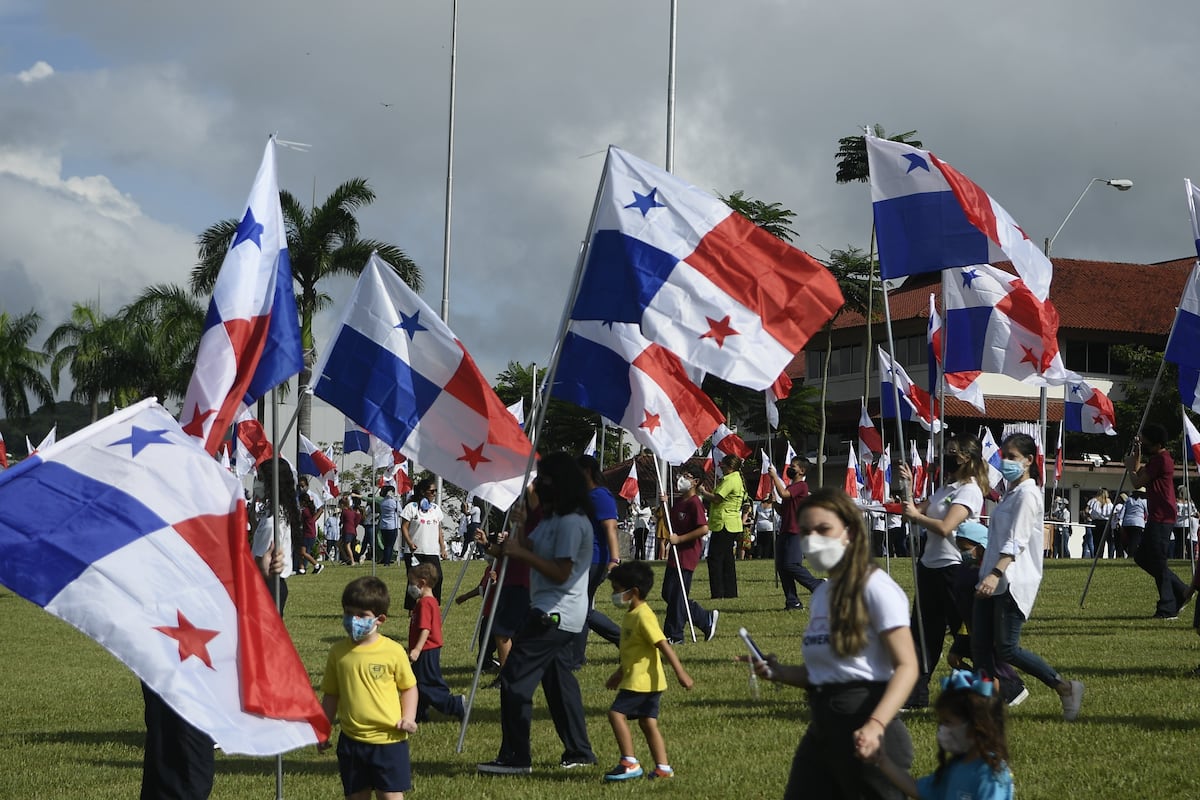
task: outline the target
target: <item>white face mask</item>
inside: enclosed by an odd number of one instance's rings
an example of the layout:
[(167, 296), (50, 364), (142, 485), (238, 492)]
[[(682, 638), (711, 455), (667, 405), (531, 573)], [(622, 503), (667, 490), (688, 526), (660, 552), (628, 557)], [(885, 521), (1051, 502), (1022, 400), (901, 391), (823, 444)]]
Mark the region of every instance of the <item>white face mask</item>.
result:
[(629, 609), (631, 603), (631, 599), (625, 599), (626, 592), (614, 592), (611, 598), (614, 606), (621, 609)]
[(965, 722), (954, 725), (939, 724), (935, 735), (939, 746), (943, 751), (952, 755), (961, 755), (967, 753), (972, 748), (972, 741)]
[(687, 476), (680, 476), (677, 478), (676, 487), (679, 492), (686, 492), (692, 488), (692, 482)]
[(824, 536), (815, 533), (801, 537), (800, 545), (802, 552), (818, 570), (829, 572), (840, 562), (844, 555), (847, 547), (847, 541)]

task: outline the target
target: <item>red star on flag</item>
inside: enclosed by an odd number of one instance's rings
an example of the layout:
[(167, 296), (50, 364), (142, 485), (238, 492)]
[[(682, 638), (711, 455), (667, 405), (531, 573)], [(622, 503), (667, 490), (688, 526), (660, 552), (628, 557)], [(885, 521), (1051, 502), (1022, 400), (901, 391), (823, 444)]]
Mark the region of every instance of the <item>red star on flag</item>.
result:
[(1025, 354), (1019, 363), (1029, 363), (1033, 365), (1036, 371), (1041, 372), (1041, 368), (1040, 361), (1029, 347), (1022, 345), (1021, 347)]
[(177, 610), (178, 626), (156, 626), (154, 629), (178, 641), (179, 658), (181, 662), (192, 656), (199, 658), (209, 669), (214, 669), (206, 644), (218, 635), (220, 631), (196, 628), (184, 615), (181, 610)]
[(657, 428), (661, 426), (660, 415), (651, 413), (647, 410), (645, 410), (645, 420), (637, 427), (647, 429), (649, 433), (653, 434)]
[(204, 422), (211, 416), (216, 413), (216, 409), (211, 409), (201, 412), (198, 404), (195, 404), (193, 414), (191, 419), (186, 425), (181, 426), (184, 433), (197, 438), (204, 438)]
[(711, 338), (715, 339), (718, 347), (722, 347), (726, 338), (730, 336), (739, 335), (738, 331), (732, 328), (730, 324), (731, 315), (727, 315), (719, 321), (706, 317), (706, 321), (710, 324), (710, 329), (699, 338)]
[(486, 463), (492, 460), (483, 456), (482, 452), (484, 445), (482, 442), (477, 448), (470, 448), (464, 444), (461, 445), (464, 451), (462, 456), (456, 459), (458, 461), (465, 461), (474, 471), (480, 463)]

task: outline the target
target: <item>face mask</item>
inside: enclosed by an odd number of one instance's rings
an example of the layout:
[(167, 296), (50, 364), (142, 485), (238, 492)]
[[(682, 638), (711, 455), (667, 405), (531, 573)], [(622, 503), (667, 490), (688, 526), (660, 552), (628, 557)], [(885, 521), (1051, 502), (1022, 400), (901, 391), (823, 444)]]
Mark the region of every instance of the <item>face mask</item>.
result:
[(428, 498), (422, 498), (419, 503), (419, 508), (421, 512), (427, 512), (431, 508), (431, 504)]
[(802, 537), (800, 542), (802, 553), (807, 557), (817, 569), (827, 572), (832, 570), (841, 560), (845, 553), (847, 546), (845, 541), (816, 534), (810, 534)]
[(1005, 459), (1001, 461), (1001, 471), (1004, 479), (1010, 482), (1015, 481), (1023, 477), (1026, 473), (1026, 466), (1021, 462)]
[(359, 617), (349, 614), (343, 615), (343, 626), (347, 633), (355, 642), (359, 642), (371, 635), (379, 621), (374, 617)]
[(962, 563), (967, 566), (973, 566), (977, 564), (973, 551), (965, 550), (961, 550)]
[(944, 751), (952, 755), (961, 755), (967, 753), (972, 748), (972, 741), (967, 729), (966, 722), (955, 725), (940, 724), (937, 728), (936, 735), (938, 746)]
[(798, 473), (796, 469), (792, 467), (788, 467), (785, 472), (789, 479), (794, 480), (797, 478)]
[(614, 592), (612, 595), (612, 602), (615, 607), (623, 609), (629, 609), (631, 605), (631, 599), (627, 600), (625, 598), (625, 592)]
[(407, 588), (407, 594), (411, 599), (416, 600), (422, 596), (422, 592), (421, 587), (416, 584), (409, 584)]
[(679, 492), (686, 492), (692, 488), (692, 483), (690, 479), (685, 476), (681, 476), (677, 478), (676, 487)]

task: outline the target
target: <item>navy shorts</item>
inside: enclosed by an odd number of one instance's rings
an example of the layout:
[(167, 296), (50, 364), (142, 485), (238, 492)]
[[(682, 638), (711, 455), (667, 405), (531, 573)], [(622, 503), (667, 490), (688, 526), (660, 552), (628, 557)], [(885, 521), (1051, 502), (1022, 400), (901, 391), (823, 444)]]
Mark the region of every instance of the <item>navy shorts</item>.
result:
[(386, 792), (406, 792), (411, 790), (411, 770), (408, 740), (385, 744), (373, 744), (357, 741), (343, 733), (338, 738), (337, 755), (344, 792), (346, 796), (371, 789)]
[(610, 709), (623, 715), (628, 719), (658, 718), (662, 692), (638, 692), (627, 690), (619, 690)]
[(492, 629), (492, 635), (510, 638), (523, 628), (529, 616), (530, 610), (530, 597), (528, 588), (520, 586), (507, 586), (501, 590)]

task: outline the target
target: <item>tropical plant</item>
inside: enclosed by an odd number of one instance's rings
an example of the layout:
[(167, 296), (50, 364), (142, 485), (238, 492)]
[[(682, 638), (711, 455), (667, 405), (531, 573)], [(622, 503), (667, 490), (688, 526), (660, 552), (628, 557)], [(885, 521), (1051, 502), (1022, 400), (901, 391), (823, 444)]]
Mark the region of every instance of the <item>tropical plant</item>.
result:
[[(372, 252), (377, 252), (409, 286), (418, 291), (422, 288), (421, 270), (399, 247), (382, 241), (360, 238), (356, 212), (375, 200), (375, 194), (364, 178), (354, 178), (339, 185), (321, 205), (308, 208), (287, 191), (280, 191), (280, 197), (301, 329), (304, 363), (299, 379), (300, 386), (309, 386), (316, 353), (312, 327), (314, 315), (329, 304), (330, 298), (324, 289), (331, 277), (340, 275), (355, 276), (361, 272)], [(210, 294), (239, 222), (235, 219), (226, 219), (209, 227), (198, 238), (199, 262), (192, 272), (190, 282), (191, 290), (201, 295)], [(301, 391), (298, 398), (298, 429), (303, 435), (310, 436), (311, 396)]]
[(736, 190), (728, 196), (720, 196), (721, 200), (742, 215), (776, 237), (788, 242), (798, 235), (790, 226), (795, 216), (794, 212), (785, 208), (778, 202), (770, 203), (745, 197), (744, 190)]
[(115, 355), (120, 319), (103, 314), (96, 305), (89, 303), (74, 303), (69, 320), (55, 328), (46, 340), (43, 349), (50, 358), (50, 380), (55, 393), (59, 390), (61, 373), (66, 368), (74, 384), (69, 399), (89, 405), (93, 423), (99, 418), (99, 401), (104, 393), (110, 393), (113, 386)]
[(54, 394), (51, 382), (41, 371), (51, 359), (45, 353), (29, 346), (29, 342), (35, 336), (42, 319), (35, 311), (31, 310), (24, 314), (13, 317), (6, 312), (0, 313), (0, 400), (8, 417), (27, 418), (30, 414), (29, 395), (46, 404), (54, 404)]
[(123, 399), (128, 402), (147, 396), (155, 396), (164, 402), (168, 398), (184, 399), (195, 363), (196, 354), (203, 329), (206, 309), (199, 299), (184, 288), (173, 284), (161, 284), (146, 288), (122, 313), (128, 358), (126, 364), (125, 389), (133, 396)]

